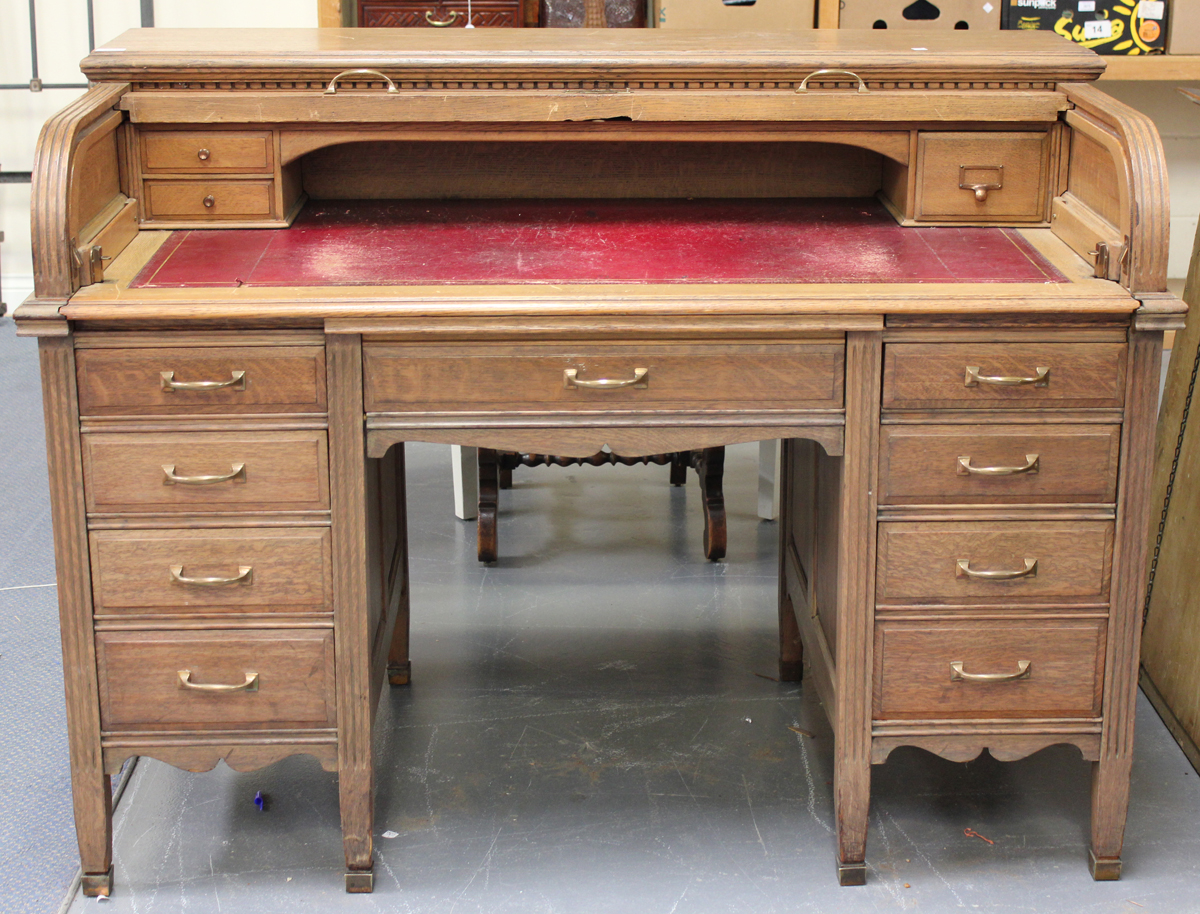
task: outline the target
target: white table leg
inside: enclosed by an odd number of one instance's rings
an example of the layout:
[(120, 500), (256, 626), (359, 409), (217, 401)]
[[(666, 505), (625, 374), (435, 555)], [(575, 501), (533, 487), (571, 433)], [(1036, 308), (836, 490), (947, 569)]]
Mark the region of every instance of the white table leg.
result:
[(780, 505), (780, 462), (782, 450), (778, 439), (759, 441), (758, 513), (759, 517), (766, 520), (774, 520), (778, 518)]
[(455, 505), (455, 515), (463, 521), (477, 518), (479, 493), (478, 482), (478, 461), (476, 448), (456, 445), (451, 445), (451, 456)]

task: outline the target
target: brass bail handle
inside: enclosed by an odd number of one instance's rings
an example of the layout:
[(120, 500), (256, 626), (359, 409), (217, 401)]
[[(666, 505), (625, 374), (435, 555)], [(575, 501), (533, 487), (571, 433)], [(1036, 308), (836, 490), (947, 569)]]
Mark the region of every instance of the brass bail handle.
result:
[(399, 92), (392, 80), (384, 74), (374, 69), (356, 68), (343, 71), (332, 78), (324, 92), (325, 95), (336, 95), (338, 81), (347, 76), (372, 76), (383, 80), (387, 86), (386, 91), (390, 94)]
[(798, 93), (803, 93), (808, 92), (807, 85), (811, 78), (827, 75), (839, 75), (848, 76), (857, 81), (857, 92), (860, 94), (865, 94), (869, 92), (865, 82), (859, 75), (849, 70), (834, 68), (825, 68), (815, 70), (803, 79), (796, 91)]

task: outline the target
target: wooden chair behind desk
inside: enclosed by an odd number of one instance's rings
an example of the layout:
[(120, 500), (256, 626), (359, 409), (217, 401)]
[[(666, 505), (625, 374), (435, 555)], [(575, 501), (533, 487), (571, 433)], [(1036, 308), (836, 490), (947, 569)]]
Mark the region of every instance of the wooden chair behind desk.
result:
[(685, 485), (688, 467), (696, 469), (700, 482), (704, 515), (704, 552), (707, 559), (717, 562), (726, 555), (727, 533), (723, 491), (724, 446), (637, 457), (624, 457), (605, 451), (583, 458), (536, 454), (527, 454), (482, 448), (478, 449), (479, 486), (477, 555), (480, 562), (495, 562), (498, 556), (497, 514), (498, 506), (498, 490), (512, 487), (512, 472), (517, 466), (630, 465), (645, 464), (670, 465), (670, 484), (676, 486)]

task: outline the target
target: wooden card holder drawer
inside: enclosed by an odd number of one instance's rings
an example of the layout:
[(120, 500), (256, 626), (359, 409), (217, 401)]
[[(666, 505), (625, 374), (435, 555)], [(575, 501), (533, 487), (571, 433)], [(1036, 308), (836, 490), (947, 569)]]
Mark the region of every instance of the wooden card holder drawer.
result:
[(433, 347), (386, 343), (364, 344), (364, 390), (367, 411), (544, 409), (551, 410), (633, 410), (671, 406), (699, 409), (754, 407), (836, 409), (842, 406), (844, 345), (841, 339), (783, 344), (591, 346), (570, 351), (534, 345)]
[(102, 728), (109, 731), (170, 729), (184, 726), (200, 729), (335, 727), (334, 636), (330, 629), (277, 629), (267, 630), (162, 631), (131, 632), (103, 631), (96, 634), (96, 649), (99, 672)]
[(1112, 521), (987, 521), (951, 522), (887, 522), (879, 524), (876, 599), (879, 605), (998, 605), (1044, 603), (1079, 603), (1106, 604), (1109, 598), (1113, 534)]
[(1044, 426), (889, 425), (881, 428), (879, 503), (892, 505), (917, 504), (1114, 503), (1121, 427), (1113, 425)]
[(238, 528), (199, 530), (100, 530), (89, 534), (95, 615), (255, 613), (330, 613), (332, 609), (332, 577), (330, 531), (327, 527), (306, 528)]
[(274, 173), (273, 136), (270, 131), (185, 131), (143, 130), (140, 134), (142, 173)]
[(1047, 218), (1047, 182), (1050, 142), (1049, 132), (921, 132), (918, 141), (918, 170), (914, 217), (920, 222), (1041, 222)]
[(875, 627), (873, 718), (882, 719), (1027, 718), (1035, 717), (1096, 718), (1101, 711), (1106, 625), (1104, 618), (1041, 620), (965, 620), (945, 621), (881, 620)]
[(148, 223), (207, 222), (236, 221), (241, 222), (265, 222), (276, 216), (273, 203), (274, 182), (269, 180), (188, 181), (148, 180), (144, 182), (145, 192), (145, 218)]
[(324, 348), (320, 346), (263, 348), (259, 347), (128, 349), (81, 349), (75, 358), (81, 415), (88, 416), (265, 413), (324, 413), (326, 404)]
[(90, 513), (297, 511), (327, 511), (329, 507), (328, 461), (325, 431), (310, 431), (222, 433), (212, 432), (168, 433), (99, 433), (82, 435), (86, 503)]
[(523, 27), (522, 0), (472, 0), (469, 6), (467, 0), (359, 0), (359, 27), (411, 28), (416, 27), (428, 28), (465, 27), (469, 13), (473, 27)]
[(1002, 342), (998, 343), (892, 343), (884, 347), (883, 409), (950, 408), (1014, 409), (1035, 407), (1084, 408), (1120, 407), (1124, 400), (1126, 347), (1123, 343)]

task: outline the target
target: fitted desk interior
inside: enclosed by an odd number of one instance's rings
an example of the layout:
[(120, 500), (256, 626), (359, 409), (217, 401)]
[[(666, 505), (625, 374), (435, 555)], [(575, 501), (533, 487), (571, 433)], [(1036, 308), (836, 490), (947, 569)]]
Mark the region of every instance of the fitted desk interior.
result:
[(1095, 878), (1117, 878), (1126, 816), (1161, 333), (1181, 323), (1181, 305), (1165, 293), (1167, 203), (1161, 146), (1150, 122), (1091, 87), (1101, 59), (1053, 36), (830, 32), (742, 36), (647, 32), (463, 33), (158, 30), (125, 34), (83, 62), (94, 87), (45, 127), (34, 170), (35, 294), (15, 315), (21, 332), (40, 336), (76, 819), (87, 894), (112, 890), (110, 775), (135, 754), (202, 771), (222, 760), (242, 770), (306, 752), (338, 774), (349, 891), (372, 888), (372, 720), (383, 684), (409, 681), (403, 442), (429, 441), (571, 456), (654, 453), (784, 438), (779, 595), (781, 676), (817, 690), (835, 728), (838, 877), (862, 883), (871, 768), (898, 746), (916, 745), (951, 759), (1018, 758), (1055, 743), (1074, 744), (1094, 765), (1091, 864)]

